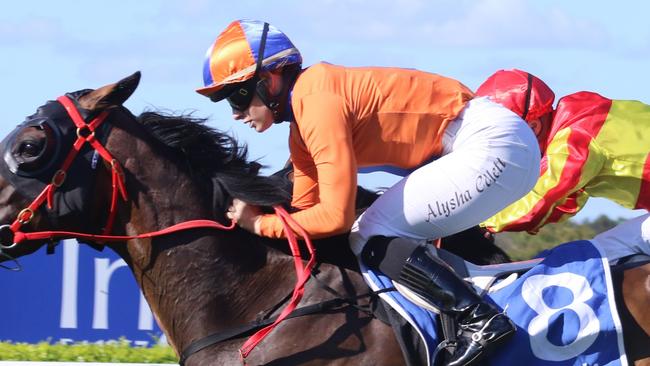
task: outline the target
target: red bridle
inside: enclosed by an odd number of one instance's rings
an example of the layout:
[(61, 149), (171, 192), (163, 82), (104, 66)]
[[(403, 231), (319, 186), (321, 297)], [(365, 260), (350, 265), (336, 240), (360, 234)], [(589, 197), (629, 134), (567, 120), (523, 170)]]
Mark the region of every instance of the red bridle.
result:
[[(229, 227), (212, 220), (192, 220), (179, 223), (161, 230), (135, 235), (109, 235), (112, 229), (117, 210), (118, 195), (122, 197), (123, 201), (128, 200), (124, 179), (124, 175), (120, 164), (95, 137), (95, 132), (108, 116), (109, 111), (103, 111), (89, 123), (85, 122), (73, 102), (66, 96), (62, 96), (57, 99), (64, 107), (77, 128), (77, 138), (61, 167), (54, 175), (51, 181), (32, 202), (29, 206), (20, 211), (16, 218), (9, 228), (14, 234), (13, 245), (3, 248), (9, 249), (26, 240), (49, 240), (69, 238), (83, 239), (100, 242), (121, 242), (134, 239), (151, 238), (194, 228), (208, 228), (224, 230), (233, 230), (236, 226), (236, 222), (232, 221)], [(105, 161), (111, 165), (112, 179), (112, 195), (107, 222), (102, 235), (67, 231), (43, 231), (27, 233), (20, 231), (21, 227), (31, 221), (36, 211), (46, 202), (49, 209), (51, 209), (55, 190), (63, 184), (66, 178), (68, 169), (78, 155), (85, 143), (89, 143)], [(294, 258), (294, 265), (297, 275), (297, 280), (291, 300), (283, 310), (275, 322), (252, 335), (242, 346), (239, 353), (243, 359), (282, 321), (296, 308), (304, 293), (304, 287), (316, 262), (315, 249), (307, 233), (291, 217), (281, 206), (274, 206), (275, 211), (282, 223)], [(310, 257), (306, 265), (303, 264), (297, 238), (294, 230), (298, 231), (305, 241)]]
[(45, 232), (23, 233), (19, 229), (32, 220), (36, 211), (47, 201), (47, 208), (52, 209), (53, 196), (56, 189), (65, 182), (68, 170), (86, 143), (90, 144), (105, 161), (111, 165), (112, 179), (112, 196), (108, 219), (103, 234), (107, 235), (111, 231), (117, 209), (118, 194), (124, 201), (128, 199), (124, 183), (124, 178), (120, 164), (104, 147), (95, 137), (95, 132), (105, 120), (110, 111), (103, 111), (89, 123), (85, 122), (73, 102), (66, 96), (61, 96), (56, 100), (63, 105), (71, 119), (77, 128), (77, 138), (59, 170), (55, 172), (50, 182), (32, 202), (27, 207), (20, 211), (16, 218), (9, 228), (14, 234), (14, 243), (11, 248), (24, 240), (47, 239), (54, 239), (59, 236), (54, 232)]

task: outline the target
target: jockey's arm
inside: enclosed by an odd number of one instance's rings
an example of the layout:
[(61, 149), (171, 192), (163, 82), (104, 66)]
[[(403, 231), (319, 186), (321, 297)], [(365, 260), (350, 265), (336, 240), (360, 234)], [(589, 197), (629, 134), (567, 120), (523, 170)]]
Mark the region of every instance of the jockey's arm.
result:
[[(356, 175), (356, 163), (351, 132), (346, 116), (344, 101), (338, 96), (325, 94), (303, 96), (297, 106), (302, 109), (299, 114), (301, 118), (300, 123), (292, 123), (290, 137), (291, 160), (294, 166), (293, 206), (301, 211), (292, 213), (293, 219), (315, 238), (330, 236), (343, 233), (349, 230), (354, 220), (354, 206), (357, 182)], [(272, 216), (265, 215), (262, 219), (261, 235), (271, 237), (283, 237), (280, 223)]]

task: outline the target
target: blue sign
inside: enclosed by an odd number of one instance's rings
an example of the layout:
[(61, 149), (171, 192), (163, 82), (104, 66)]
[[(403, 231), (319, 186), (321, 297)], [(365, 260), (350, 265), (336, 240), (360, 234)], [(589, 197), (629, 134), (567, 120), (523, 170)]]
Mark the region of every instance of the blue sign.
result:
[(23, 271), (15, 272), (0, 269), (0, 292), (2, 296), (3, 319), (0, 323), (0, 340), (5, 341), (34, 343), (44, 341), (69, 343), (82, 341), (95, 342), (125, 338), (140, 347), (166, 341), (136, 283), (131, 271), (123, 260), (110, 249), (99, 252), (85, 245), (80, 245), (74, 240), (64, 240), (56, 249), (55, 255), (47, 255), (44, 247), (37, 252), (19, 259)]

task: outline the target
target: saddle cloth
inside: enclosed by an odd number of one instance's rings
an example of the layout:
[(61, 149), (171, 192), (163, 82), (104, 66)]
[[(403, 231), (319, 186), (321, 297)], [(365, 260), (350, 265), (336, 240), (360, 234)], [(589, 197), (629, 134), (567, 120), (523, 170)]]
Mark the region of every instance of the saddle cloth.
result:
[[(561, 245), (543, 253), (544, 258), (541, 262), (512, 282), (504, 282), (502, 287), (498, 283), (485, 295), (511, 318), (518, 328), (513, 338), (489, 356), (484, 365), (498, 365), (525, 364), (529, 366), (550, 364), (583, 366), (588, 365), (628, 365), (623, 345), (622, 330), (616, 308), (608, 262), (589, 241), (576, 241)], [(438, 316), (412, 303), (396, 291), (381, 292), (381, 297), (412, 325), (422, 339), (427, 351), (428, 366), (434, 366), (432, 356), (437, 345), (443, 338), (438, 326)], [(391, 280), (380, 273), (372, 271), (361, 263), (362, 272), (370, 287), (375, 291), (393, 287)]]

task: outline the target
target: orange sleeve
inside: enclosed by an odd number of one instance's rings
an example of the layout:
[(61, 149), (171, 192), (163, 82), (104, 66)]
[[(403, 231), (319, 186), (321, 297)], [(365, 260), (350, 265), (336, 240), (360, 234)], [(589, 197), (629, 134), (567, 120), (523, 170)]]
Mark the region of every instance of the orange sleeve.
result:
[[(319, 93), (301, 97), (293, 106), (298, 123), (292, 123), (290, 139), (291, 158), (294, 165), (294, 184), (292, 205), (301, 210), (291, 214), (292, 218), (314, 238), (325, 237), (343, 233), (349, 230), (354, 220), (354, 206), (357, 182), (356, 172), (357, 168), (346, 104), (342, 97), (333, 94)], [(260, 225), (261, 235), (274, 238), (286, 237), (282, 232), (282, 225), (274, 215), (263, 215)]]

